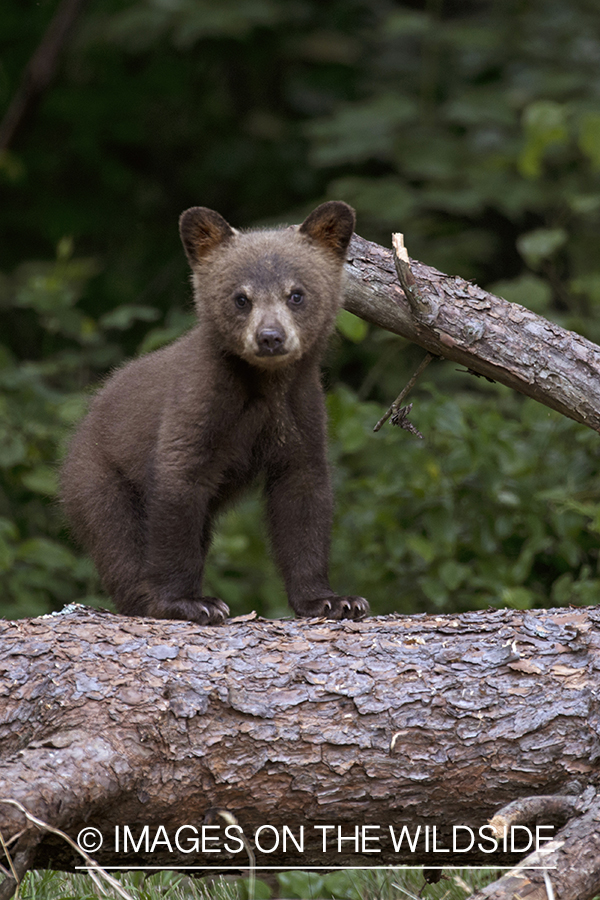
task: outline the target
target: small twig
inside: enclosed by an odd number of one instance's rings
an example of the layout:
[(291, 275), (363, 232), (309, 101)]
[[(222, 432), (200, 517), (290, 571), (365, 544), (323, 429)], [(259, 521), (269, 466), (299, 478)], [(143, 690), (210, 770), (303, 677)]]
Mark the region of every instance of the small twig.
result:
[(402, 402), (407, 395), (414, 386), (418, 378), (426, 367), (435, 357), (428, 352), (405, 387), (384, 415), (377, 423), (374, 427), (374, 432), (378, 432), (388, 419), (396, 414), (399, 410)]
[(9, 852), (4, 841), (6, 855), (9, 866), (9, 870), (2, 866), (2, 870), (7, 875), (0, 884), (0, 900), (10, 900), (14, 898), (18, 899), (23, 878), (33, 864), (35, 853), (41, 837), (30, 832), (22, 836), (14, 850)]
[(20, 880), (13, 863), (12, 858), (5, 841), (2, 832), (0, 832), (0, 843), (8, 864), (10, 872), (3, 867), (1, 868), (9, 878), (12, 877), (16, 884), (15, 898), (18, 896), (20, 885)]
[[(249, 859), (249, 873), (247, 895), (248, 893), (248, 900), (255, 900), (256, 876), (256, 857), (248, 840), (242, 830), (241, 837)], [(219, 808), (212, 808), (207, 811), (204, 822), (209, 824), (220, 818), (228, 825), (240, 827), (236, 818), (228, 810)]]
[(546, 891), (548, 900), (555, 900), (555, 897), (551, 881), (548, 872), (544, 871), (543, 873)]
[(13, 806), (20, 810), (25, 816), (30, 821), (39, 828), (57, 835), (64, 839), (74, 850), (82, 856), (90, 868), (87, 870), (94, 883), (101, 888), (102, 886), (96, 877), (99, 875), (106, 880), (115, 891), (125, 900), (133, 900), (132, 896), (122, 888), (118, 881), (104, 870), (71, 838), (63, 831), (47, 823), (31, 814), (24, 806), (17, 801), (6, 798), (0, 798), (0, 804), (5, 804)]

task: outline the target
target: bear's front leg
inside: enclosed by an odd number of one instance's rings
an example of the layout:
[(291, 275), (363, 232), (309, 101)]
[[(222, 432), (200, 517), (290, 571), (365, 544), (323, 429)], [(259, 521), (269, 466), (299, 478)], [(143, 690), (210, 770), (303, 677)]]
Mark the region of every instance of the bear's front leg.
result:
[(142, 585), (140, 614), (157, 618), (190, 620), (203, 625), (221, 624), (229, 614), (229, 607), (219, 598), (204, 596), (202, 590), (204, 564), (211, 538), (211, 519), (209, 510), (213, 492), (210, 486), (171, 481), (155, 486), (148, 503), (146, 558), (146, 575)]
[(284, 580), (290, 605), (298, 617), (326, 617), (332, 619), (359, 619), (369, 614), (370, 609), (366, 598), (351, 596), (340, 596), (330, 589), (328, 574), (330, 540), (333, 502), (327, 466), (323, 452), (318, 459), (314, 457), (301, 466), (297, 457), (276, 474), (271, 474), (266, 484), (268, 518), (273, 549)]

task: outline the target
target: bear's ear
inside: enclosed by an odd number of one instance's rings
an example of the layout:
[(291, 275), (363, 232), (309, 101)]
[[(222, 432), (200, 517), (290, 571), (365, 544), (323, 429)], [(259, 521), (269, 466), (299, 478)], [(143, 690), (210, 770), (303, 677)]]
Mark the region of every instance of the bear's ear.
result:
[(200, 262), (207, 253), (218, 245), (234, 236), (235, 232), (222, 216), (218, 213), (205, 207), (192, 207), (181, 214), (179, 222), (179, 229), (182, 242), (191, 266)]
[(299, 228), (299, 232), (305, 234), (326, 249), (335, 254), (338, 259), (343, 260), (355, 226), (355, 214), (353, 209), (347, 204), (341, 201), (330, 201), (322, 204), (313, 211), (305, 220)]

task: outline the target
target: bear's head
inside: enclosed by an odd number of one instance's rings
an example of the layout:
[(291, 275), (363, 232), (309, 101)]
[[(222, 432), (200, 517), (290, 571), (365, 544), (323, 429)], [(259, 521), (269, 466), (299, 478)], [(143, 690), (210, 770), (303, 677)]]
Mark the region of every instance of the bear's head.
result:
[(203, 207), (194, 207), (184, 212), (180, 219), (180, 234), (192, 270), (195, 301), (201, 325), (210, 331), (224, 353), (233, 354), (262, 369), (276, 369), (297, 361), (313, 348), (322, 349), (333, 327), (336, 314), (341, 304), (341, 281), (346, 250), (354, 229), (355, 220), (354, 211), (344, 202), (332, 201), (318, 206), (299, 227), (244, 231), (234, 230), (220, 214)]

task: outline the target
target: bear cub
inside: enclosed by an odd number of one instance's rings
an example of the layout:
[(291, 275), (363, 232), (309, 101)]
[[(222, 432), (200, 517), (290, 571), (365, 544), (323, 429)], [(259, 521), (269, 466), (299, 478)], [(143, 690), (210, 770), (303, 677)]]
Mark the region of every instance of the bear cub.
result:
[(319, 366), (340, 305), (343, 262), (354, 227), (354, 211), (343, 202), (326, 202), (313, 211), (298, 228), (235, 231), (217, 212), (199, 206), (186, 210), (180, 218), (180, 234), (191, 268), (198, 324), (178, 341), (127, 364), (109, 378), (73, 437), (62, 474), (62, 499), (75, 532), (94, 560), (103, 583), (120, 613), (218, 624), (230, 613), (224, 601), (202, 594), (203, 569), (216, 514), (260, 474), (264, 477), (269, 534), (293, 612), (303, 617), (360, 618), (370, 611), (365, 598), (335, 595), (328, 582), (328, 562), (332, 512), (332, 496), (326, 458), (326, 418)]

